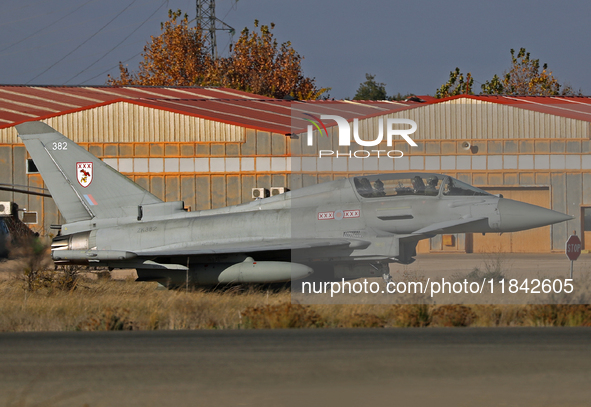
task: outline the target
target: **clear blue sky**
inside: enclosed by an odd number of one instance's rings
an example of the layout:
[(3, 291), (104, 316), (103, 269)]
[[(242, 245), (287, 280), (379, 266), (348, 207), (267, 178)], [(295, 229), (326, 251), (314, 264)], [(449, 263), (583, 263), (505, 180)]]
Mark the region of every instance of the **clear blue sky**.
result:
[[(217, 0), (216, 15), (236, 29), (235, 39), (246, 25), (252, 29), (254, 19), (277, 24), (274, 33), (280, 42), (289, 40), (304, 59), (304, 74), (315, 78), (319, 87), (331, 87), (330, 96), (337, 98), (353, 97), (366, 72), (375, 74), (378, 81), (386, 83), (388, 95), (399, 93), (431, 94), (448, 79), (449, 71), (458, 66), (465, 72), (472, 71), (476, 90), (496, 73), (501, 75), (510, 65), (510, 49), (524, 47), (542, 63), (546, 62), (561, 83), (568, 83), (585, 94), (591, 94), (591, 47), (589, 24), (591, 1), (574, 0), (561, 3), (554, 1), (515, 1), (499, 0), (492, 2), (460, 1), (428, 1), (288, 0)], [(132, 70), (137, 67), (143, 47), (151, 36), (160, 34), (160, 22), (167, 20), (167, 9), (181, 9), (195, 18), (195, 0), (5, 0), (0, 3), (0, 84), (104, 84), (108, 73), (117, 74), (117, 62), (130, 59), (127, 63)], [(230, 38), (227, 33), (218, 32), (218, 47), (226, 49)]]

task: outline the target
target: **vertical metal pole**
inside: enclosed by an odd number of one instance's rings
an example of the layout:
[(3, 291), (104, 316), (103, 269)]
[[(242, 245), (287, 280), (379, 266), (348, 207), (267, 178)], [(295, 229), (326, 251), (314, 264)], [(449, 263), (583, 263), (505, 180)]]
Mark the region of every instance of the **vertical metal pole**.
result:
[(209, 15), (210, 23), (210, 29), (209, 27), (210, 35), (211, 47), (212, 57), (217, 60), (217, 51), (216, 32), (216, 28), (215, 5), (215, 0), (210, 1), (210, 17)]
[(186, 293), (188, 293), (189, 279), (189, 264), (190, 258), (188, 255), (187, 260), (186, 278)]
[(571, 259), (570, 274), (570, 279), (573, 279), (573, 265), (574, 261), (572, 260)]

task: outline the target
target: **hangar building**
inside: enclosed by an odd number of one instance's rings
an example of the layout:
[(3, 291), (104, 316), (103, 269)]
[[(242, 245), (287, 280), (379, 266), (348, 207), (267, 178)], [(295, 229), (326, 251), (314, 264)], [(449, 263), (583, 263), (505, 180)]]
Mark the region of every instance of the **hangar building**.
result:
[[(349, 160), (348, 167), (349, 175), (356, 173), (368, 174), (385, 171), (404, 171), (444, 173), (495, 194), (549, 208), (575, 216), (572, 221), (527, 231), (512, 233), (479, 235), (475, 234), (443, 235), (419, 243), (418, 252), (446, 252), (450, 251), (495, 253), (502, 252), (563, 252), (566, 239), (575, 230), (588, 251), (591, 246), (591, 97), (538, 97), (461, 95), (444, 99), (423, 97), (426, 101), (383, 115), (379, 113), (359, 120), (359, 134), (367, 140), (375, 139), (379, 121), (388, 118), (407, 118), (415, 121), (419, 127), (412, 137), (419, 147), (411, 147), (404, 141), (396, 141), (395, 148), (404, 151), (406, 156), (392, 160), (372, 158), (364, 159), (361, 170), (359, 160)], [(331, 137), (332, 145), (324, 148), (338, 148), (335, 137)], [(342, 158), (333, 158), (333, 171), (337, 161)], [(351, 150), (365, 147), (351, 145)], [(298, 166), (292, 157), (292, 168)], [(380, 144), (379, 149), (387, 149), (385, 145)]]
[[(164, 200), (182, 200), (193, 210), (214, 208), (251, 201), (254, 188), (294, 188), (338, 178), (380, 172), (405, 171), (445, 173), (495, 194), (575, 215), (574, 221), (534, 230), (500, 235), (455, 235), (439, 236), (419, 244), (419, 252), (541, 252), (562, 251), (567, 237), (574, 229), (583, 238), (586, 250), (591, 248), (591, 97), (569, 97), (457, 96), (450, 98), (403, 102), (368, 102), (346, 101), (289, 102), (221, 88), (84, 87), (0, 86), (0, 184), (42, 188), (43, 183), (16, 135), (14, 125), (24, 121), (43, 120)], [(304, 145), (304, 138), (292, 136), (292, 107), (295, 102), (298, 109), (333, 114), (344, 111), (361, 117), (359, 124), (362, 138), (373, 139), (379, 122), (386, 117), (412, 119), (419, 125), (412, 137), (419, 145), (411, 149), (404, 141), (397, 141), (394, 148), (405, 152), (405, 157), (393, 159), (375, 157), (360, 159), (334, 158), (330, 165), (314, 165), (319, 149), (343, 150), (336, 143), (336, 126), (328, 128), (330, 136), (312, 149)], [(50, 225), (60, 223), (59, 215), (52, 199), (15, 192), (0, 191), (0, 201), (13, 200), (26, 210), (30, 226), (44, 234), (51, 234)]]
[[(224, 88), (109, 87), (0, 86), (0, 187), (10, 185), (39, 192), (43, 184), (13, 126), (26, 121), (42, 120), (151, 192), (165, 201), (183, 200), (190, 210), (208, 209), (233, 205), (252, 200), (253, 188), (290, 188), (290, 163), (291, 102)], [(25, 219), (31, 228), (42, 234), (52, 233), (50, 225), (60, 223), (59, 214), (52, 198), (0, 190), (0, 201), (13, 201), (26, 210)], [(398, 103), (385, 101), (367, 103), (374, 112), (387, 112), (394, 107), (405, 108), (413, 103)], [(336, 102), (347, 106), (350, 112), (359, 114), (364, 104)]]

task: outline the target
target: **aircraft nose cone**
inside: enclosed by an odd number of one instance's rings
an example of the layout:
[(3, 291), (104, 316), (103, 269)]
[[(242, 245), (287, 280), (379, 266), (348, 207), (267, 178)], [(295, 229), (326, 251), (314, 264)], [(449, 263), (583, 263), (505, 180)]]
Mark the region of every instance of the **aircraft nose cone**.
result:
[(500, 217), (501, 231), (505, 232), (509, 232), (529, 229), (553, 224), (573, 219), (573, 216), (564, 214), (560, 212), (530, 204), (503, 198), (499, 200), (498, 207)]

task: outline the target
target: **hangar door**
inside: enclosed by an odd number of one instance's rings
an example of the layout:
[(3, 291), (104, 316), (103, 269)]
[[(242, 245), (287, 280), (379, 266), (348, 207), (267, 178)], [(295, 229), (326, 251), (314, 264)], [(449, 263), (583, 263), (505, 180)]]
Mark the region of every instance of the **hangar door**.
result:
[[(500, 233), (488, 233), (484, 236), (480, 234), (473, 233), (472, 244), (472, 251), (475, 253), (509, 253), (513, 252), (528, 253), (544, 252), (549, 253), (551, 249), (551, 235), (550, 226), (546, 226), (539, 228), (517, 232), (498, 234)], [(550, 208), (550, 192), (548, 187), (523, 187), (509, 188), (504, 187), (500, 188), (482, 188), (492, 194), (502, 194), (504, 198), (507, 198), (548, 208)]]

